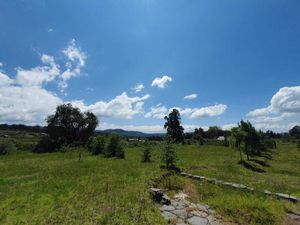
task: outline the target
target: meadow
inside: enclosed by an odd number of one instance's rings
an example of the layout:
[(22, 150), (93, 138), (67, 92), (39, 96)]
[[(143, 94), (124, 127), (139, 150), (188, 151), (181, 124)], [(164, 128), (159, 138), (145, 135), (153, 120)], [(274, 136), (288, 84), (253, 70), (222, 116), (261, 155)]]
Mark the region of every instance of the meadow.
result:
[[(106, 158), (100, 155), (94, 157), (84, 150), (80, 162), (78, 158), (79, 150), (39, 154), (26, 151), (20, 151), (0, 157), (0, 224), (125, 224), (167, 224), (161, 216), (157, 206), (150, 197), (148, 190), (150, 186), (164, 187), (171, 195), (179, 191), (187, 193), (191, 201), (205, 203), (211, 206), (226, 219), (234, 224), (249, 224), (253, 225), (272, 224), (290, 224), (286, 217), (286, 212), (293, 209), (300, 211), (300, 205), (261, 194), (257, 192), (251, 193), (243, 191), (182, 177), (161, 168), (161, 143), (152, 145), (152, 163), (141, 163), (141, 157), (144, 146), (126, 146), (126, 159)], [(295, 143), (287, 142), (278, 142), (277, 149), (273, 150), (262, 157), (254, 157), (250, 162), (253, 167), (260, 168), (260, 172), (254, 171), (238, 163), (239, 159), (239, 152), (228, 147), (208, 145), (177, 145), (177, 165), (186, 172), (246, 184), (258, 190), (267, 189), (271, 191), (287, 193), (300, 198), (300, 152), (297, 148)]]

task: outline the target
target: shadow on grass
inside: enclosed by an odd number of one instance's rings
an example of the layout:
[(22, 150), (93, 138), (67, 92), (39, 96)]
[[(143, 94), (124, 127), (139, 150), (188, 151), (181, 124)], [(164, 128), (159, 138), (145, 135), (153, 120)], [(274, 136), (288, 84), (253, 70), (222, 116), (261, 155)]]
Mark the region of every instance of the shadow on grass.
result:
[(241, 165), (242, 165), (247, 169), (251, 170), (255, 172), (261, 173), (265, 173), (266, 171), (258, 167), (254, 164), (250, 164), (252, 163), (249, 161), (241, 160), (237, 163)]
[(257, 159), (251, 159), (248, 161), (254, 162), (262, 166), (266, 167), (270, 167), (270, 165), (265, 161)]

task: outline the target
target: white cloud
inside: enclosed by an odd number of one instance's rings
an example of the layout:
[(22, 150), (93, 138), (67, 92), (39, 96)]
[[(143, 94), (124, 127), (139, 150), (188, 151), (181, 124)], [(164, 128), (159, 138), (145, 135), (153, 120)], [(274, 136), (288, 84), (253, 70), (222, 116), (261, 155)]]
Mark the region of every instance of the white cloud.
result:
[(62, 101), (52, 93), (46, 90), (39, 87), (31, 87), (13, 86), (9, 85), (0, 87), (0, 123), (12, 123), (37, 124), (44, 124), (45, 118), (49, 115), (53, 113), (57, 105), (62, 103)]
[(150, 111), (145, 114), (145, 117), (148, 118), (150, 117), (160, 119), (162, 118), (174, 109), (178, 109), (181, 115), (191, 119), (194, 119), (208, 117), (217, 116), (222, 114), (226, 112), (227, 106), (223, 104), (220, 104), (206, 107), (196, 108), (188, 108), (172, 107), (168, 109), (166, 107), (159, 104), (160, 105), (154, 106), (156, 107), (151, 107)]
[(152, 118), (161, 119), (165, 117), (168, 113), (169, 110), (166, 107), (159, 104), (160, 105), (154, 106), (156, 107), (151, 107), (150, 111), (145, 114), (145, 117), (148, 118)]
[(0, 87), (5, 86), (7, 86), (13, 83), (14, 81), (11, 79), (5, 74), (0, 71)]
[(199, 96), (196, 94), (191, 94), (186, 96), (185, 95), (184, 100), (190, 100), (195, 99)]
[(254, 124), (256, 128), (265, 130), (270, 129), (277, 131), (286, 131), (290, 128), (289, 125), (294, 123), (299, 120), (300, 116), (300, 86), (295, 86), (293, 87), (283, 87), (271, 98), (269, 106), (251, 111), (247, 114), (247, 118)]
[(237, 127), (237, 124), (232, 123), (230, 124), (226, 124), (222, 126), (221, 125), (222, 130), (230, 130), (234, 127)]
[(54, 29), (52, 28), (50, 28), (46, 31), (49, 33), (54, 31)]
[(75, 39), (72, 39), (67, 47), (67, 48), (62, 51), (69, 61), (65, 64), (67, 69), (61, 74), (61, 80), (59, 83), (59, 85), (63, 92), (63, 90), (68, 86), (67, 82), (70, 78), (75, 77), (81, 74), (81, 69), (84, 65), (85, 67), (85, 62), (87, 58), (86, 54), (81, 50), (81, 48), (76, 45), (76, 43)]
[(44, 84), (54, 80), (59, 74), (60, 73), (59, 66), (55, 62), (53, 57), (45, 54), (44, 53), (41, 57), (41, 59), (42, 63), (46, 65), (44, 66), (38, 66), (28, 70), (23, 69), (19, 67), (17, 69), (16, 83), (20, 84), (22, 86), (28, 86), (26, 87), (35, 86), (41, 86)]
[(173, 79), (171, 77), (167, 76), (164, 76), (160, 77), (156, 77), (152, 82), (152, 86), (156, 86), (160, 88), (165, 88), (165, 87), (167, 83), (167, 82), (171, 82)]
[(145, 88), (143, 84), (141, 83), (139, 83), (135, 85), (132, 89), (133, 90), (137, 93), (140, 92)]
[(143, 109), (144, 101), (148, 99), (150, 96), (149, 94), (145, 95), (142, 97), (129, 97), (126, 92), (123, 92), (122, 94), (107, 102), (103, 101), (99, 101), (94, 104), (89, 105), (85, 105), (83, 101), (72, 101), (71, 103), (75, 106), (76, 106), (85, 111), (89, 110), (96, 114), (97, 116), (102, 117), (107, 117), (122, 118), (131, 119), (135, 115), (143, 113)]
[(1, 63), (0, 61), (0, 67), (4, 66), (3, 65), (2, 61)]

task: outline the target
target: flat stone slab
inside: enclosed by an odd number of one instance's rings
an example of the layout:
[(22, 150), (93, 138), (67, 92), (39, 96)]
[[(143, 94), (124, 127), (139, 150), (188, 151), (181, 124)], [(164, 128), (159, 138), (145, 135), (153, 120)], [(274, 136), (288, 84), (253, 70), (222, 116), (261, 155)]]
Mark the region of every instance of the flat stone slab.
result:
[(167, 211), (164, 211), (160, 214), (167, 220), (168, 220), (176, 218), (177, 216), (172, 213), (171, 213)]
[(170, 211), (175, 210), (175, 207), (171, 205), (162, 205), (164, 206), (160, 207), (160, 210), (163, 211)]
[(208, 221), (207, 219), (196, 216), (194, 216), (190, 218), (186, 221), (190, 224), (193, 225), (208, 225)]

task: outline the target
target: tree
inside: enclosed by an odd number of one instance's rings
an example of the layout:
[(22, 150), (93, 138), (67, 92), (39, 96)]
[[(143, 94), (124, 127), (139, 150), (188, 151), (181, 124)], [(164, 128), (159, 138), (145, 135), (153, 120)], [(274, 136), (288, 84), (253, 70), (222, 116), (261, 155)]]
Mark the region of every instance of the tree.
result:
[(300, 126), (296, 126), (298, 125), (295, 126), (291, 129), (289, 131), (289, 135), (297, 139), (300, 139)]
[(183, 139), (184, 129), (180, 124), (180, 122), (181, 120), (179, 111), (177, 109), (173, 109), (171, 113), (167, 116), (166, 115), (164, 119), (166, 120), (164, 127), (164, 129), (167, 129), (167, 135), (171, 137), (173, 141), (178, 142), (182, 142), (184, 138)]
[(165, 165), (168, 170), (177, 168), (176, 167), (175, 165), (177, 158), (176, 153), (174, 147), (172, 145), (171, 140), (167, 138), (165, 146), (163, 150), (163, 153), (162, 158)]
[(119, 135), (116, 133), (112, 133), (110, 137), (110, 139), (107, 148), (106, 148), (104, 153), (105, 157), (110, 157), (125, 158), (125, 153), (123, 144), (122, 144), (120, 135)]
[(144, 149), (142, 157), (142, 160), (140, 160), (144, 163), (151, 162), (151, 150), (150, 146), (147, 145)]
[(46, 129), (49, 136), (51, 140), (55, 141), (58, 146), (67, 145), (74, 143), (86, 143), (88, 139), (93, 133), (98, 123), (96, 116), (93, 113), (89, 112), (82, 113), (78, 108), (74, 107), (70, 104), (62, 104), (56, 108), (56, 114), (52, 115), (47, 118), (47, 125)]
[(104, 153), (105, 147), (105, 137), (101, 136), (98, 136), (94, 137), (90, 137), (87, 143), (87, 147), (90, 152), (94, 155), (98, 155), (99, 154)]
[(222, 129), (217, 126), (210, 126), (208, 130), (205, 133), (206, 137), (210, 139), (215, 139), (219, 137), (219, 136), (223, 136), (223, 132), (224, 133)]
[(197, 127), (194, 131), (193, 138), (195, 140), (197, 140), (200, 145), (203, 145), (204, 139), (204, 130), (201, 128), (197, 129)]

